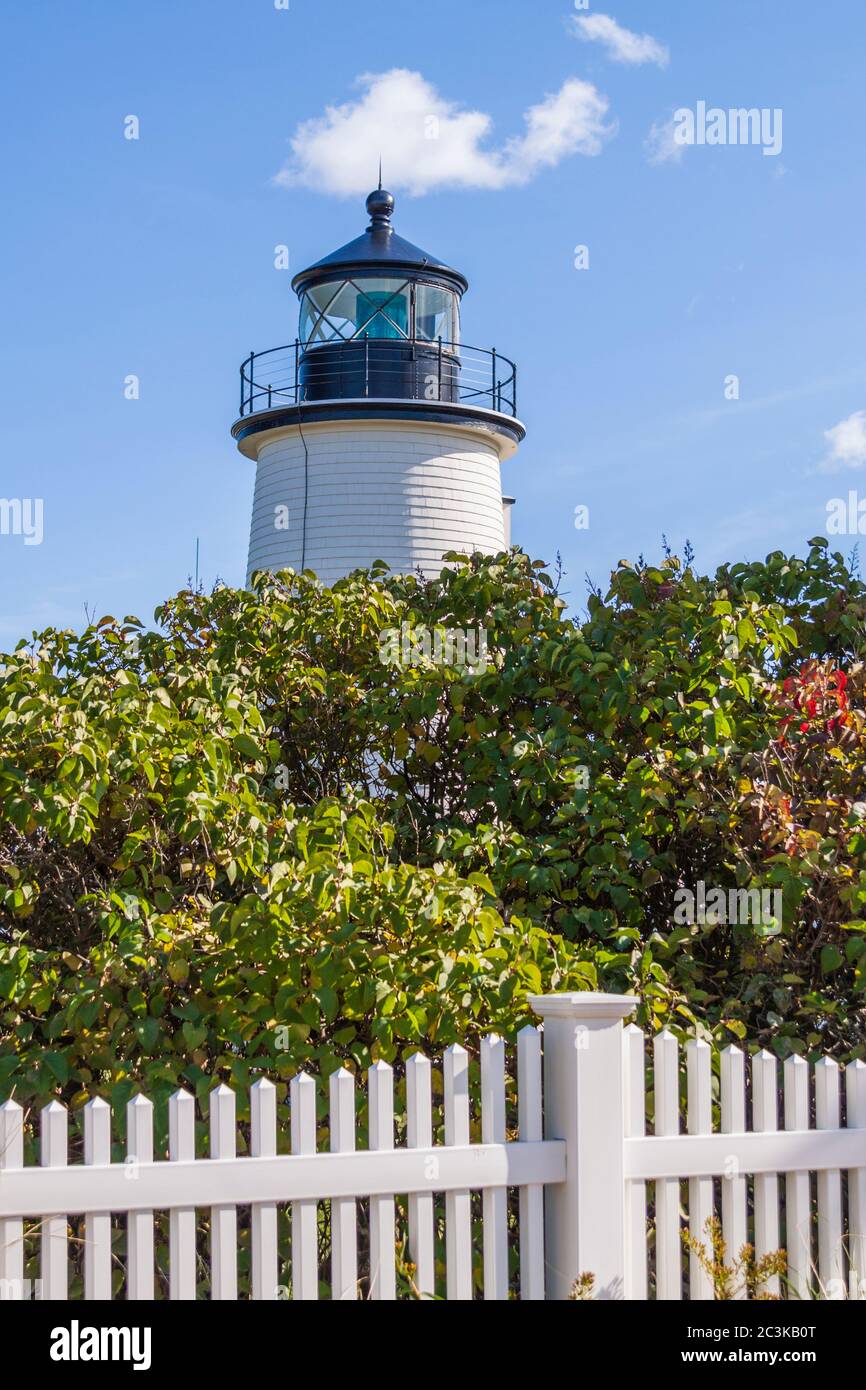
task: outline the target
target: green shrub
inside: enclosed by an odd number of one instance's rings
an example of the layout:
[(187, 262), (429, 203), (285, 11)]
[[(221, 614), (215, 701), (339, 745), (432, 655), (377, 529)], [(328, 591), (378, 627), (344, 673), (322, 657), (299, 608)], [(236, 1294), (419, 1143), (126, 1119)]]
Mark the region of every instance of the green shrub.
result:
[[(619, 565), (607, 596), (591, 595), (585, 620), (567, 620), (548, 574), (521, 554), (458, 560), (431, 583), (373, 568), (324, 589), (309, 575), (262, 576), (254, 591), (182, 592), (157, 612), (158, 632), (108, 617), (79, 635), (49, 630), (8, 657), (0, 677), (0, 1094), (73, 1099), (212, 1084), (346, 1059), (357, 1067), (497, 1029), (510, 1034), (528, 1017), (527, 994), (560, 987), (637, 991), (641, 1021), (777, 1049), (866, 1056), (863, 1002), (866, 862), (862, 667), (866, 590), (821, 540), (804, 560), (777, 555), (702, 578), (670, 556), (661, 567)], [(783, 920), (756, 924), (673, 923), (677, 889), (697, 883), (783, 890)], [(416, 665), (385, 664), (381, 634), (404, 625), (487, 632), (487, 670), (420, 657)]]

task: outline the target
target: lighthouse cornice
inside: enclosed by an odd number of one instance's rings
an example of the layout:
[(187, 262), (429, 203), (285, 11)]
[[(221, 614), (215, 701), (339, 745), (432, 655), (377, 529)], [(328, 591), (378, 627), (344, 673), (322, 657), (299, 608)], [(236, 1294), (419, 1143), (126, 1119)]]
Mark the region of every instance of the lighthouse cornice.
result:
[(403, 398), (387, 399), (361, 397), (353, 400), (341, 398), (267, 409), (238, 418), (230, 429), (241, 453), (256, 460), (261, 444), (281, 431), (325, 424), (345, 423), (348, 427), (359, 423), (398, 422), (426, 428), (437, 425), (445, 426), (450, 430), (463, 430), (469, 435), (484, 434), (495, 443), (501, 461), (513, 457), (525, 436), (527, 427), (516, 417), (486, 408), (442, 401), (408, 401)]

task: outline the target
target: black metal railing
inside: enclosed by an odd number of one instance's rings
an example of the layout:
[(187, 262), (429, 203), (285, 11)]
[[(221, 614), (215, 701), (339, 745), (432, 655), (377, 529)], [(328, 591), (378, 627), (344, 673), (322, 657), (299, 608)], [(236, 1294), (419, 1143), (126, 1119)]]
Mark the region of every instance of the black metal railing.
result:
[(276, 408), (326, 401), (366, 398), (419, 400), (471, 405), (517, 417), (516, 365), (498, 352), (440, 340), (362, 338), (321, 343), (299, 342), (258, 353), (252, 352), (240, 367), (240, 417)]

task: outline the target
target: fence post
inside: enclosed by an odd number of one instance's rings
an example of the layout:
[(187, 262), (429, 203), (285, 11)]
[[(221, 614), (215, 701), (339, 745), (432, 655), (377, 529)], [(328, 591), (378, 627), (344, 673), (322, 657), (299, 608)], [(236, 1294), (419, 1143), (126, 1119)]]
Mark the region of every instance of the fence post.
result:
[(567, 1301), (578, 1277), (585, 1273), (594, 1275), (593, 1296), (598, 1299), (623, 1299), (625, 1295), (625, 1230), (623, 1148), (625, 1134), (623, 1079), (623, 1020), (638, 1006), (635, 997), (589, 992), (532, 996), (530, 1006), (544, 1021), (544, 1139), (563, 1139), (566, 1143), (566, 1181), (545, 1188), (545, 1269), (547, 1298)]

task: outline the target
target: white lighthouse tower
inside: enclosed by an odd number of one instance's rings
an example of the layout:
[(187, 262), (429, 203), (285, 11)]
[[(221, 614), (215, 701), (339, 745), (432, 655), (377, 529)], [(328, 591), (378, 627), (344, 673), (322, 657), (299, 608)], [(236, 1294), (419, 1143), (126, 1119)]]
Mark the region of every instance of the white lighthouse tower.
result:
[(299, 333), (293, 344), (251, 355), (241, 367), (241, 409), (232, 431), (241, 452), (257, 463), (248, 570), (311, 569), (326, 584), (381, 558), (400, 574), (419, 570), (428, 578), (440, 572), (446, 551), (499, 553), (510, 543), (510, 497), (503, 499), (499, 465), (515, 452), (526, 431), (517, 417), (515, 365), (496, 351), (471, 348), (460, 342), (460, 304), (468, 283), (464, 276), (400, 237), (391, 226), (394, 197), (380, 187), (366, 199), (371, 222), (362, 236), (295, 276), (292, 284), (300, 299)]

